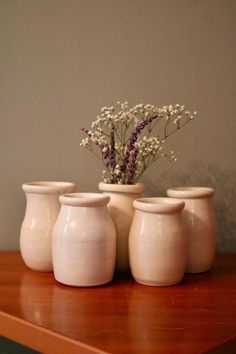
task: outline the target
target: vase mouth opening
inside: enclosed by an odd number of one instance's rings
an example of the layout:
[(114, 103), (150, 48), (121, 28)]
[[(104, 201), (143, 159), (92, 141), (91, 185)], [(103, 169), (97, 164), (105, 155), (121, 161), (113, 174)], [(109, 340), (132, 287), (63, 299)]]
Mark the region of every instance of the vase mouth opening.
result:
[(65, 193), (70, 193), (75, 191), (76, 187), (75, 183), (70, 182), (58, 181), (35, 181), (31, 182), (23, 183), (22, 187), (23, 191), (27, 193), (44, 194), (57, 194), (59, 195)]
[(202, 187), (188, 186), (184, 186), (182, 187), (178, 187), (170, 188), (167, 190), (167, 194), (169, 197), (176, 198), (194, 198), (209, 197), (213, 196), (215, 191), (213, 188), (207, 187)]
[(102, 194), (103, 193), (68, 193), (60, 196), (59, 200), (62, 205), (74, 206), (83, 207), (87, 207), (104, 206), (108, 204), (110, 200), (110, 197)]
[(121, 193), (138, 194), (142, 194), (144, 191), (144, 184), (140, 183), (134, 184), (111, 184), (103, 182), (100, 182), (98, 187), (100, 188), (98, 189), (104, 192), (112, 192)]
[(173, 198), (163, 197), (165, 198), (159, 197), (150, 197), (148, 198), (142, 198), (136, 199), (133, 203), (134, 208), (143, 211), (152, 213), (167, 214), (177, 212), (179, 212), (184, 208), (185, 204), (183, 201)]

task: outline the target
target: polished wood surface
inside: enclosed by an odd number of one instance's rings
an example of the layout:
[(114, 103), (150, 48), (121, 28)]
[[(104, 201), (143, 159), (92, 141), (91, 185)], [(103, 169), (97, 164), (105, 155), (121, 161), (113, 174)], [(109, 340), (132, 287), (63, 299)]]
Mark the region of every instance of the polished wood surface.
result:
[(213, 354), (214, 348), (221, 354), (220, 348), (229, 343), (236, 351), (234, 338), (236, 334), (236, 254), (218, 254), (213, 267), (211, 271), (204, 274), (186, 275), (184, 280), (178, 286), (168, 287), (150, 287), (138, 284), (128, 275), (117, 275), (111, 284), (94, 288), (76, 288), (64, 286), (54, 280), (53, 273), (41, 273), (32, 271), (25, 266), (18, 252), (0, 252), (0, 334), (44, 353), (56, 354), (91, 353), (138, 353), (189, 354), (209, 352)]

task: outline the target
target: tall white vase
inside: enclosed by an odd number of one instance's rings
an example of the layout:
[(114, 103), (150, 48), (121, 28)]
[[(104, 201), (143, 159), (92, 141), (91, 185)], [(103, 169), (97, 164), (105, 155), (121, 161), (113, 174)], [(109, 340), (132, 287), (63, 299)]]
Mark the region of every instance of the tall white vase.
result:
[(110, 195), (110, 202), (108, 206), (109, 212), (111, 216), (115, 226), (117, 234), (117, 241), (116, 264), (116, 271), (121, 272), (128, 272), (130, 269), (129, 263), (128, 246), (128, 240), (129, 232), (134, 212), (133, 203), (134, 199), (140, 198), (144, 190), (144, 185), (140, 183), (133, 185), (128, 185), (108, 184), (101, 182), (99, 185), (99, 189), (106, 195)]
[(188, 234), (189, 238), (188, 243), (188, 262), (187, 273), (199, 273), (207, 271), (211, 268), (214, 260), (216, 244), (216, 218), (213, 203), (213, 199), (214, 189), (205, 187), (178, 187), (176, 188), (167, 189), (167, 195), (173, 198), (177, 198), (185, 202), (185, 206), (183, 214), (186, 223), (188, 227)]
[(176, 284), (182, 280), (186, 269), (187, 261), (187, 239), (181, 211), (184, 207), (184, 202), (169, 198), (154, 198), (142, 198), (134, 201), (135, 212), (129, 235), (129, 249), (131, 272), (135, 280), (141, 284), (153, 286), (167, 286)]
[(74, 193), (61, 196), (60, 201), (62, 205), (59, 215), (54, 227), (53, 234), (53, 269), (56, 280), (64, 284), (74, 286), (95, 286), (107, 283), (112, 280), (115, 266), (116, 242), (116, 235), (115, 228), (107, 209), (107, 205), (110, 199), (109, 197), (98, 193)]
[(22, 188), (25, 193), (27, 202), (25, 216), (21, 227), (20, 238), (20, 247), (22, 258), (27, 266), (34, 270), (47, 272), (52, 271), (52, 230), (60, 209), (59, 196), (64, 193), (74, 192), (76, 184), (68, 182), (55, 182), (41, 181), (39, 182), (32, 182), (23, 184)]

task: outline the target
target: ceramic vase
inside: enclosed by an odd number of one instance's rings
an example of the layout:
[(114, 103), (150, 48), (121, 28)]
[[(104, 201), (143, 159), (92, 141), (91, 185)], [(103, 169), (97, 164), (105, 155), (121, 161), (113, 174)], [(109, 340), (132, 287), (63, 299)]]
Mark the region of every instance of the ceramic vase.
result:
[(38, 271), (43, 271), (47, 272), (52, 271), (52, 230), (60, 209), (59, 196), (63, 193), (73, 192), (75, 189), (75, 184), (68, 182), (32, 182), (23, 184), (22, 188), (26, 196), (26, 207), (25, 216), (21, 227), (20, 238), (20, 249), (22, 257), (26, 265), (32, 269)]
[(80, 287), (101, 285), (111, 281), (114, 273), (116, 248), (116, 233), (115, 228), (107, 209), (107, 205), (110, 199), (109, 197), (98, 193), (73, 193), (64, 195), (60, 197), (61, 207), (60, 213), (54, 227), (53, 234), (53, 269), (56, 280), (64, 284), (74, 286), (82, 286)]
[(117, 235), (116, 272), (130, 272), (128, 249), (128, 240), (129, 232), (134, 212), (133, 204), (134, 200), (141, 197), (144, 190), (144, 185), (139, 183), (135, 185), (128, 185), (108, 184), (101, 182), (99, 185), (99, 189), (106, 195), (110, 196), (110, 202), (108, 206), (108, 209), (114, 223), (116, 229)]
[(129, 235), (129, 251), (131, 272), (135, 280), (139, 283), (152, 286), (167, 286), (176, 284), (180, 282), (184, 276), (187, 262), (187, 239), (182, 214), (182, 210), (184, 207), (184, 202), (169, 198), (142, 198), (134, 201), (135, 212)]
[(216, 218), (213, 203), (213, 199), (214, 189), (203, 187), (179, 187), (175, 188), (167, 189), (167, 195), (173, 198), (177, 198), (183, 200), (185, 204), (183, 215), (188, 228), (188, 234), (189, 238), (188, 243), (188, 260), (187, 273), (199, 273), (207, 271), (211, 268), (214, 260), (216, 244)]

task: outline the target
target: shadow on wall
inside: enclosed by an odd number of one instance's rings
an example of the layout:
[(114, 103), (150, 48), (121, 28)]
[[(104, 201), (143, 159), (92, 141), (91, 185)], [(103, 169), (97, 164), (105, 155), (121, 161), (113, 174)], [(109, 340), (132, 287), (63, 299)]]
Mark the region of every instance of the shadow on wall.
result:
[(217, 166), (212, 164), (208, 165), (196, 161), (188, 164), (187, 169), (183, 172), (173, 170), (160, 174), (158, 185), (149, 178), (144, 178), (144, 183), (146, 187), (145, 194), (150, 195), (161, 196), (165, 195), (167, 189), (171, 187), (184, 186), (206, 186), (215, 188), (216, 192), (214, 198), (214, 202), (218, 224), (217, 227), (217, 249), (222, 252), (236, 252), (236, 237), (235, 233), (236, 229), (236, 206), (235, 199), (236, 201), (235, 182), (235, 171), (231, 170), (229, 171), (222, 170)]

